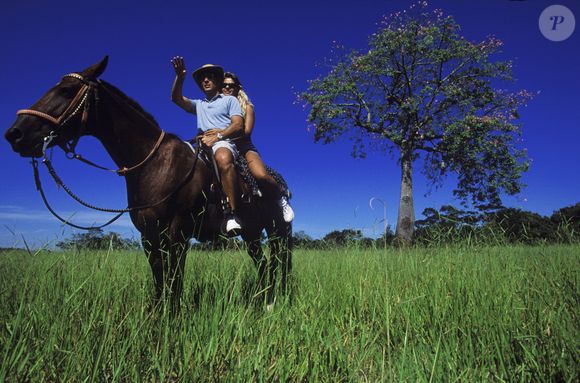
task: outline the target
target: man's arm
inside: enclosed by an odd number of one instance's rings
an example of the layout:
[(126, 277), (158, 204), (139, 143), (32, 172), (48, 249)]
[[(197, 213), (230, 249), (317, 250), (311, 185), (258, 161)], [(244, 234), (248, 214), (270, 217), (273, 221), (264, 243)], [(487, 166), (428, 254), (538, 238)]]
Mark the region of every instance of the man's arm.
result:
[[(211, 146), (221, 139), (230, 138), (235, 138), (239, 137), (243, 135), (244, 125), (242, 116), (237, 115), (231, 116), (231, 122), (226, 128), (222, 129), (216, 129), (218, 128), (211, 129), (205, 132), (202, 141), (206, 146)], [(220, 134), (221, 138), (217, 136)]]
[(192, 112), (192, 103), (187, 99), (183, 96), (183, 84), (187, 73), (183, 58), (179, 56), (175, 56), (171, 61), (175, 71), (176, 75), (172, 88), (171, 93), (171, 100), (176, 104), (183, 109), (188, 112)]
[(238, 115), (231, 116), (231, 121), (230, 125), (221, 131), (221, 135), (225, 138), (235, 138), (243, 136), (244, 125), (244, 121), (242, 117)]

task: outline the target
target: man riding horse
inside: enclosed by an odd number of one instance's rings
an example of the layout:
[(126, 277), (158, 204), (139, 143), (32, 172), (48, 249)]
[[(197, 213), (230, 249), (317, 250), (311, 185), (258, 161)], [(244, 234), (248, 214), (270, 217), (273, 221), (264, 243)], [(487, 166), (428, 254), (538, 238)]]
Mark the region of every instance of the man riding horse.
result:
[(187, 112), (197, 115), (197, 128), (202, 131), (201, 142), (211, 149), (218, 169), (223, 191), (227, 198), (228, 205), (225, 212), (226, 225), (225, 230), (230, 234), (241, 229), (241, 223), (236, 213), (236, 209), (238, 201), (237, 174), (234, 165), (238, 152), (231, 139), (243, 135), (243, 121), (241, 108), (237, 99), (232, 96), (227, 96), (220, 93), (221, 86), (224, 76), (224, 71), (222, 67), (210, 64), (205, 65), (193, 72), (193, 78), (205, 95), (205, 99), (191, 99), (184, 97), (182, 93), (183, 84), (187, 71), (182, 57), (174, 57), (172, 62), (176, 75), (172, 89), (171, 96), (172, 101)]
[[(171, 61), (176, 74), (171, 95), (172, 101), (187, 112), (197, 115), (198, 130), (202, 132), (200, 136), (202, 144), (207, 148), (211, 148), (215, 163), (216, 171), (226, 198), (224, 202), (225, 230), (227, 234), (237, 234), (241, 227), (241, 223), (236, 209), (239, 204), (239, 193), (235, 163), (240, 157), (244, 161), (244, 156), (240, 154), (234, 140), (240, 139), (245, 135), (244, 120), (245, 111), (240, 106), (239, 98), (221, 92), (224, 79), (224, 71), (222, 67), (215, 65), (207, 64), (194, 71), (192, 75), (195, 81), (205, 95), (205, 99), (190, 99), (183, 96), (182, 92), (183, 84), (187, 71), (182, 57), (176, 56)], [(294, 214), (284, 195), (278, 202), (284, 219), (288, 223), (292, 221)], [(276, 182), (271, 176), (272, 182)]]

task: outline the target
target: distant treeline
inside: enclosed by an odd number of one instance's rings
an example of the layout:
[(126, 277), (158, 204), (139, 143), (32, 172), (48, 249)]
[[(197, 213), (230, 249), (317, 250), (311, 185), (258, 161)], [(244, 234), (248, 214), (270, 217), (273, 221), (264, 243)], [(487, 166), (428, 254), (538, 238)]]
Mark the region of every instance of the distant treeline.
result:
[[(423, 212), (424, 219), (416, 221), (414, 244), (420, 246), (433, 246), (464, 243), (469, 244), (503, 244), (518, 243), (527, 244), (580, 242), (580, 202), (575, 205), (561, 208), (548, 217), (532, 212), (514, 208), (497, 207), (479, 211), (462, 210), (450, 205), (443, 206), (439, 209), (427, 208)], [(294, 248), (313, 249), (329, 249), (350, 246), (362, 248), (380, 248), (397, 245), (393, 228), (388, 227), (385, 233), (378, 238), (364, 237), (362, 230), (356, 229), (333, 230), (320, 239), (314, 239), (304, 231), (295, 232), (293, 238)], [(244, 243), (237, 238), (231, 239), (223, 239), (217, 241), (193, 244), (195, 250), (243, 249)]]
[(120, 234), (113, 232), (106, 233), (99, 229), (94, 229), (86, 232), (73, 234), (70, 238), (61, 241), (56, 244), (57, 247), (64, 250), (107, 250), (105, 249), (122, 250), (137, 249), (141, 248), (140, 242), (134, 239), (123, 238)]
[[(474, 211), (462, 210), (450, 205), (443, 206), (439, 209), (427, 208), (423, 212), (424, 219), (416, 221), (414, 244), (420, 246), (434, 246), (450, 244), (494, 244), (498, 245), (514, 243), (529, 244), (552, 243), (567, 243), (580, 242), (580, 203), (559, 209), (549, 217), (521, 209), (501, 207), (484, 211)], [(391, 227), (387, 227), (386, 232), (378, 238), (365, 237), (360, 229), (333, 230), (320, 239), (314, 239), (303, 230), (293, 234), (293, 247), (307, 249), (329, 249), (350, 246), (362, 248), (380, 248), (396, 245), (395, 236)], [(142, 247), (137, 240), (124, 238), (116, 232), (103, 233), (100, 229), (83, 233), (75, 234), (70, 238), (57, 243), (57, 247), (67, 250), (74, 249), (137, 249)], [(239, 238), (222, 238), (216, 241), (191, 244), (194, 250), (210, 250), (243, 249), (245, 245)]]
[[(462, 210), (450, 205), (443, 206), (439, 209), (429, 208), (423, 210), (424, 219), (415, 221), (415, 236), (414, 243), (419, 246), (440, 245), (459, 243), (484, 244), (499, 244), (518, 243), (527, 244), (550, 243), (567, 243), (580, 241), (580, 202), (575, 205), (561, 208), (548, 217), (532, 212), (519, 209), (502, 207), (484, 212)], [(353, 229), (336, 230), (327, 234), (321, 239), (314, 239), (303, 231), (299, 231), (294, 234), (294, 246), (299, 248), (316, 249), (328, 249), (336, 247), (351, 246), (370, 248), (396, 245), (395, 240), (395, 234), (390, 226), (381, 237), (376, 239), (365, 237), (361, 230)]]
[[(528, 244), (551, 243), (568, 243), (580, 241), (580, 202), (575, 205), (561, 208), (548, 217), (536, 213), (514, 208), (501, 207), (483, 212), (462, 210), (450, 205), (443, 206), (439, 209), (428, 208), (423, 211), (424, 219), (415, 221), (415, 231), (414, 244), (420, 246), (441, 245), (458, 243), (477, 244), (502, 244), (517, 243)], [(354, 229), (337, 230), (329, 233), (321, 239), (313, 239), (301, 230), (294, 234), (294, 246), (302, 248), (329, 248), (345, 246), (372, 247), (380, 247), (396, 245), (395, 234), (390, 226), (379, 239), (374, 239), (363, 236), (362, 231)]]
[(550, 216), (543, 216), (536, 213), (515, 208), (500, 208), (482, 212), (461, 210), (449, 205), (442, 206), (439, 210), (429, 208), (422, 211), (425, 219), (416, 221), (416, 242), (420, 244), (459, 242), (471, 241), (496, 243), (500, 244), (507, 243), (537, 244), (546, 243), (568, 243), (580, 241), (580, 203), (577, 204), (559, 209)]

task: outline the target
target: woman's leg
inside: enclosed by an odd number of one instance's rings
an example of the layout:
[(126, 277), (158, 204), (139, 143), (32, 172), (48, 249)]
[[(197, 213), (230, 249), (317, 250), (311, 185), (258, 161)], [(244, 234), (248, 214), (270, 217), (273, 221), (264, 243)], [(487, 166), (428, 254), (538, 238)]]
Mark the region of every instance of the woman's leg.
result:
[(245, 157), (248, 163), (249, 168), (251, 173), (257, 181), (259, 186), (268, 198), (277, 199), (281, 198), (282, 193), (277, 183), (272, 176), (268, 173), (262, 160), (260, 156), (257, 152), (249, 150), (245, 153)]

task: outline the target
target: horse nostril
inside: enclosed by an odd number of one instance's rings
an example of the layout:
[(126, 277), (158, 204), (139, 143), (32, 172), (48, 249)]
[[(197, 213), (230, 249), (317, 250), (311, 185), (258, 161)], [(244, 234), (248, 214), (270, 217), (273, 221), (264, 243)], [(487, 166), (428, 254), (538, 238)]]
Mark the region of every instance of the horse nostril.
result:
[(13, 143), (21, 139), (23, 135), (22, 136), (22, 132), (18, 129), (14, 128), (10, 128), (5, 134), (5, 139), (11, 143)]

